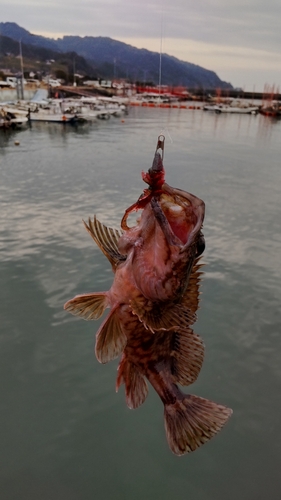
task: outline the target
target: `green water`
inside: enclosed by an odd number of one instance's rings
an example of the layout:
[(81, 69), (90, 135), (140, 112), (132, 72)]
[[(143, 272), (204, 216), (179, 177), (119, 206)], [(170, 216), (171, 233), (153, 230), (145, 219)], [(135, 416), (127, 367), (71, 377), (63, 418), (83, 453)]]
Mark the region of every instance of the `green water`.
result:
[[(280, 308), (281, 286), (281, 202), (281, 124), (260, 116), (219, 116), (196, 110), (132, 109), (123, 124), (119, 118), (77, 128), (41, 124), (15, 134), (0, 134), (0, 253), (1, 310), (0, 345), (1, 410), (0, 414), (1, 500), (171, 500), (279, 500), (281, 493), (281, 446), (280, 425), (281, 403), (281, 321)], [(145, 404), (133, 412), (126, 407), (123, 389), (115, 394), (116, 362), (101, 366), (94, 357), (95, 334), (100, 322), (84, 322), (63, 311), (64, 302), (78, 293), (107, 290), (113, 281), (110, 266), (86, 232), (81, 221), (95, 214), (103, 222), (117, 228), (125, 209), (137, 199), (144, 187), (140, 173), (151, 166), (157, 138), (162, 131), (166, 136), (164, 160), (168, 183), (194, 193), (206, 202), (204, 233), (206, 238), (205, 269), (201, 307), (195, 331), (201, 335), (206, 345), (206, 357), (198, 380), (188, 391), (224, 404), (234, 409), (232, 418), (220, 434), (194, 453), (178, 458), (169, 451), (164, 432), (162, 403), (152, 389)]]

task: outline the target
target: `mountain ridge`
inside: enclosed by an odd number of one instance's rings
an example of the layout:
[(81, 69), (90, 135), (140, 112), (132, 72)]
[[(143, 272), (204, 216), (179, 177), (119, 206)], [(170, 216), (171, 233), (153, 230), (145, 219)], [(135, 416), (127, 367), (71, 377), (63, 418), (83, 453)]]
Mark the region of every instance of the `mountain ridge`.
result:
[[(150, 51), (146, 49), (139, 49), (133, 46), (109, 37), (95, 37), (87, 35), (83, 37), (75, 35), (66, 35), (61, 38), (54, 39), (33, 34), (13, 22), (0, 23), (0, 34), (35, 47), (40, 47), (62, 53), (76, 53), (81, 56), (93, 67), (93, 71), (106, 78), (125, 78), (133, 81), (150, 81), (157, 85), (159, 78), (159, 53)], [(167, 54), (162, 54), (162, 64), (161, 81), (163, 85), (180, 85), (193, 88), (198, 87), (211, 89), (218, 88), (232, 88), (231, 83), (222, 81), (214, 71), (206, 69), (198, 65), (184, 61)]]

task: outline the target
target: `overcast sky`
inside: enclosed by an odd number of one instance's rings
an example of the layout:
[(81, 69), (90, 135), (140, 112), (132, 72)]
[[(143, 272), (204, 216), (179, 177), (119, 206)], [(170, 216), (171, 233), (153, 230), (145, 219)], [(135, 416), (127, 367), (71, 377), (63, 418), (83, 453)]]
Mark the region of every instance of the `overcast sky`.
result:
[(32, 33), (40, 34), (54, 38), (65, 35), (96, 36), (107, 36), (135, 46), (159, 52), (162, 39), (162, 51), (166, 53), (215, 71), (220, 78), (246, 90), (263, 90), (265, 84), (275, 85), (281, 89), (281, 0), (154, 0), (150, 1), (142, 0), (1, 0), (1, 22), (15, 22)]

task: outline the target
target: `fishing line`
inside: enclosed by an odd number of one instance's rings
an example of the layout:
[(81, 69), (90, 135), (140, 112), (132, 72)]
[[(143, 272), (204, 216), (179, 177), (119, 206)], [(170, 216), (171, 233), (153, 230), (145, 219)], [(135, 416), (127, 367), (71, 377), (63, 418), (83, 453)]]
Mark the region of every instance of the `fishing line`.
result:
[(158, 135), (164, 135), (164, 136), (168, 135), (169, 138), (171, 143), (173, 143), (173, 140), (170, 134), (168, 129), (164, 127), (163, 129), (162, 127), (160, 134)]

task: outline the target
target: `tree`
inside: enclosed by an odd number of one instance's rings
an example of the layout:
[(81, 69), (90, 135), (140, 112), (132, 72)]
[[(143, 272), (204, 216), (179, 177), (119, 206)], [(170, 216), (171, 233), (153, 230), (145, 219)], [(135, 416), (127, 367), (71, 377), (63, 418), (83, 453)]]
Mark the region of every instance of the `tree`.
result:
[(67, 82), (68, 78), (68, 76), (66, 72), (63, 70), (59, 69), (55, 71), (55, 74), (56, 78), (61, 80), (65, 82)]

